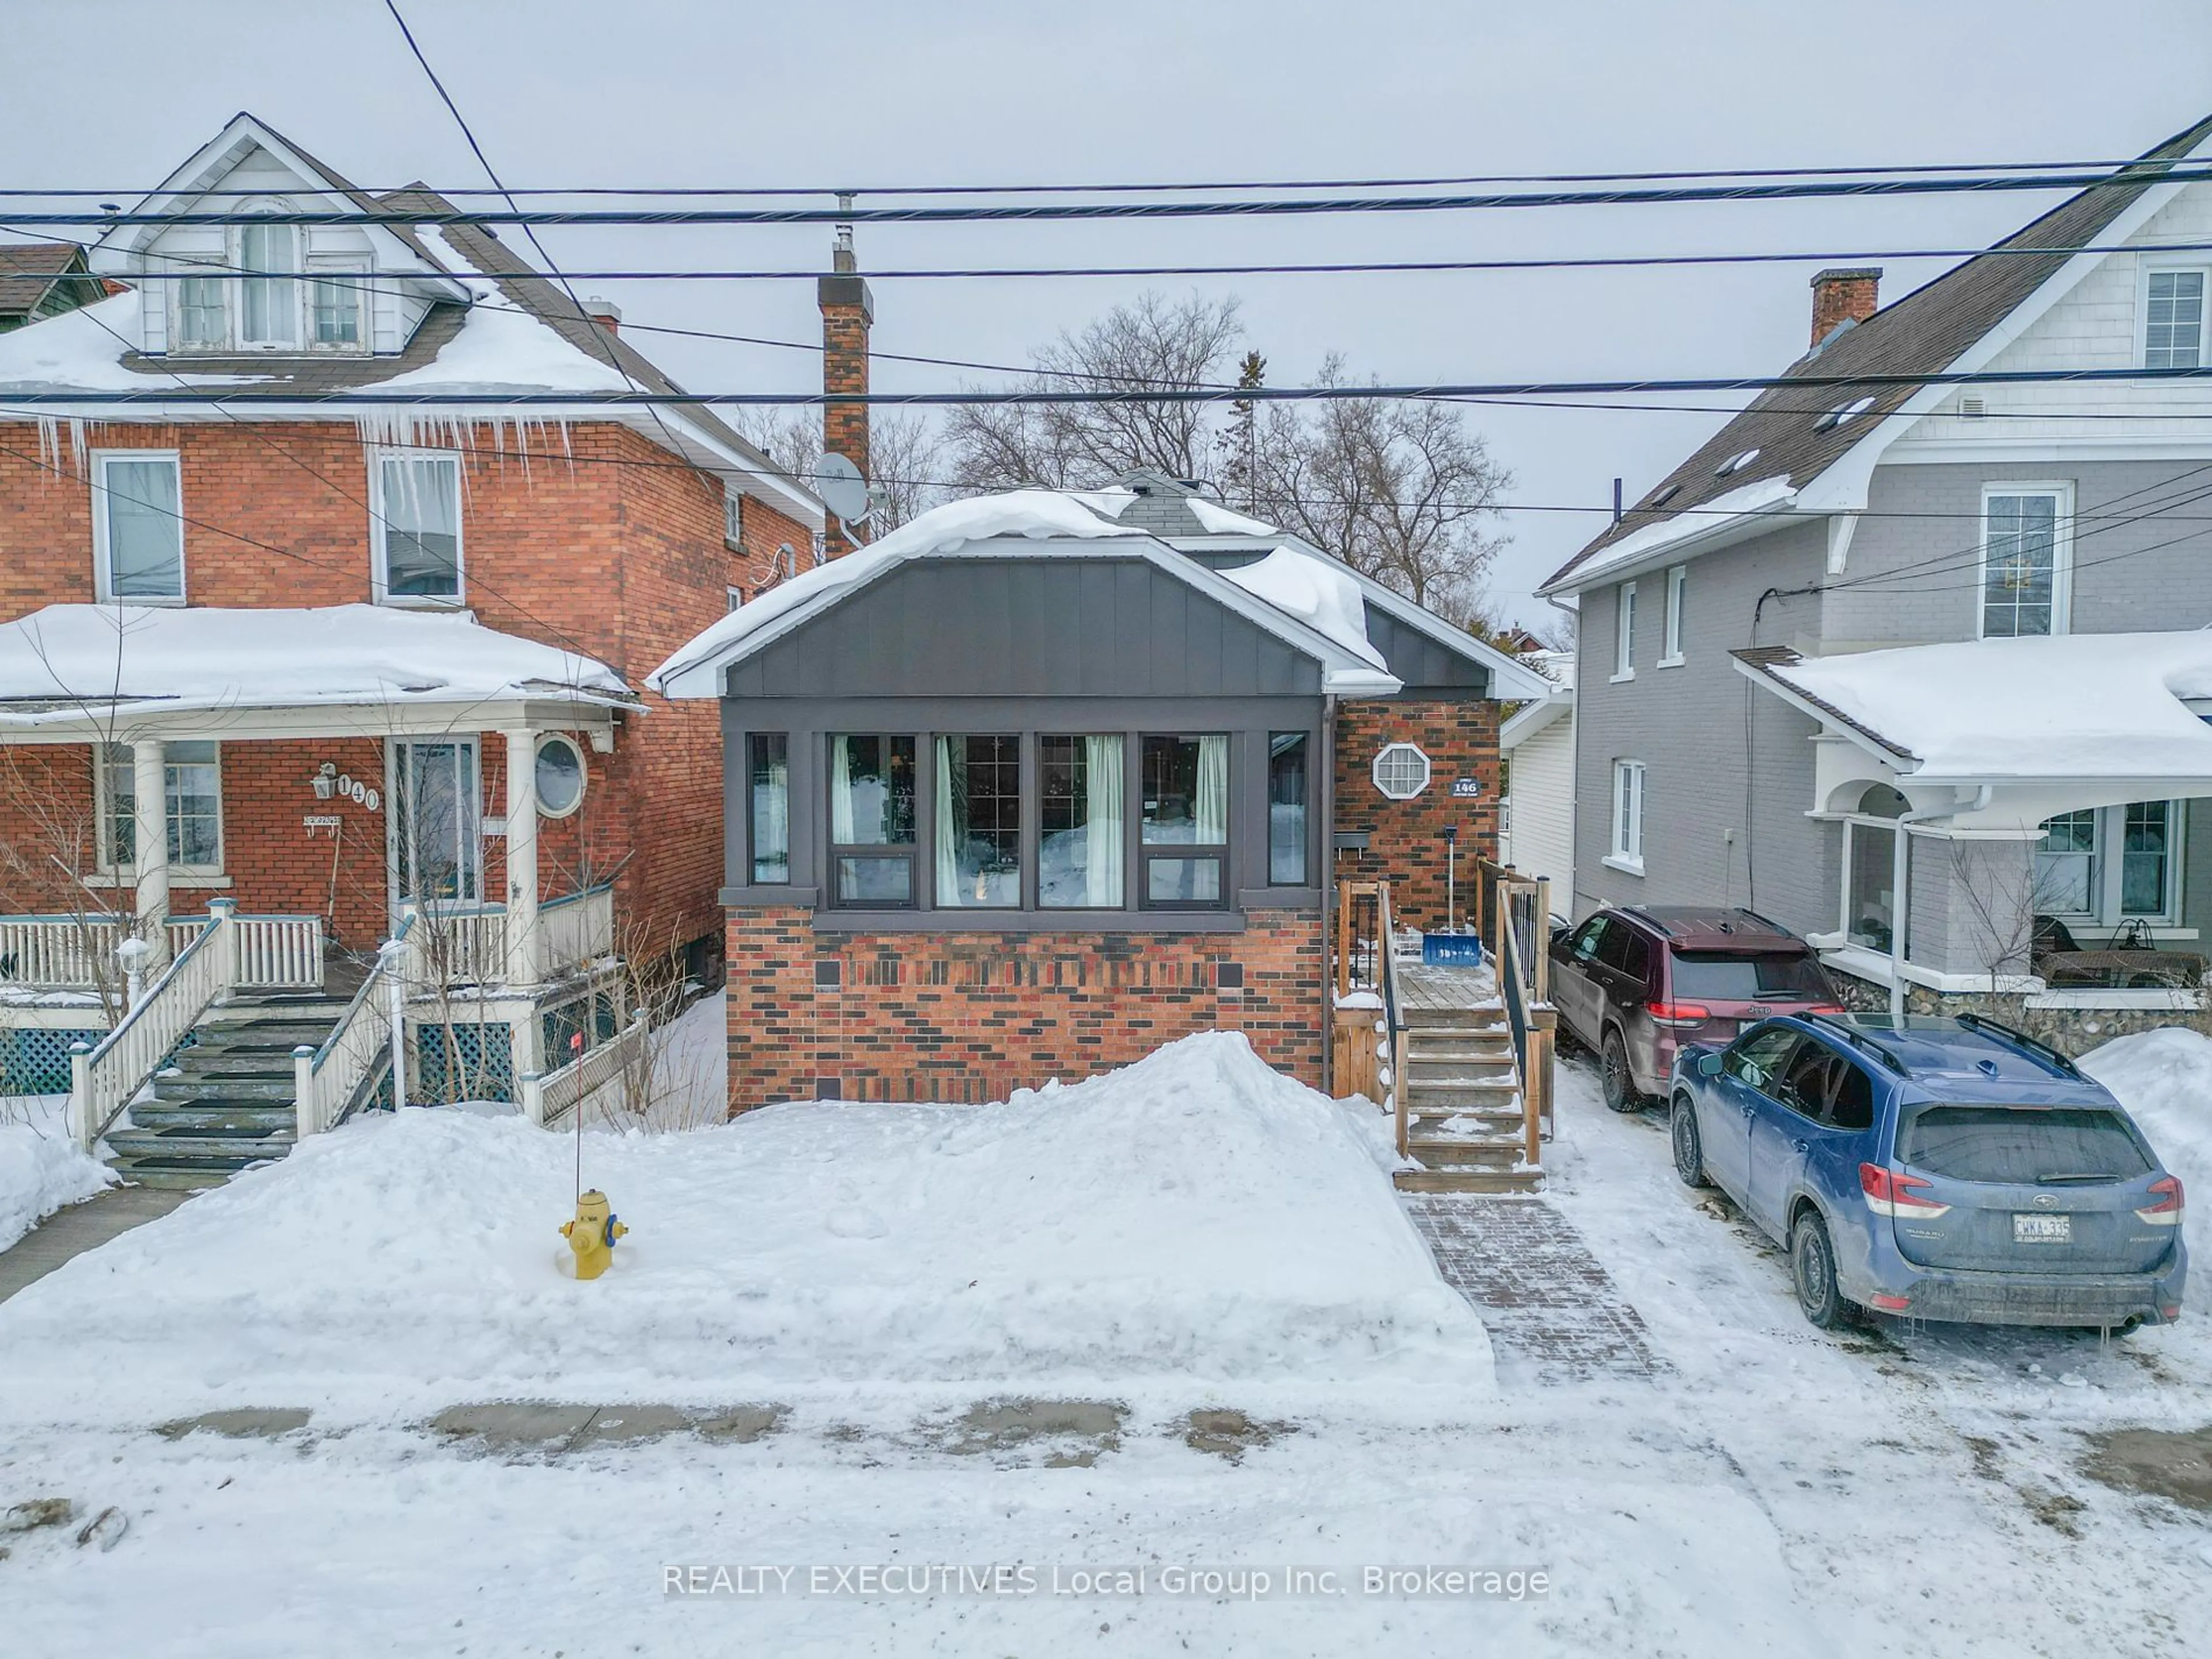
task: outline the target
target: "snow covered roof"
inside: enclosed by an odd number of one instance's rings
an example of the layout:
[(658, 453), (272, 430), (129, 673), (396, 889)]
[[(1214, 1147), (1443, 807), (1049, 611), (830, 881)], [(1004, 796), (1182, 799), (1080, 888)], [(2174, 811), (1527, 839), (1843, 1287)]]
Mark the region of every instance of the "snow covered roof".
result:
[(359, 604), (314, 609), (245, 609), (53, 605), (0, 627), (0, 725), (67, 724), (94, 711), (143, 707), (164, 712), (286, 708), (367, 703), (387, 707), (539, 699), (629, 708), (637, 701), (617, 673), (595, 659), (484, 628), (466, 613), (429, 614)]
[(669, 697), (719, 697), (725, 670), (895, 568), (914, 560), (947, 556), (1143, 559), (1203, 592), (1322, 663), (1324, 690), (1340, 696), (1388, 696), (1401, 688), (1365, 635), (1359, 586), (1348, 572), (1316, 556), (1284, 548), (1261, 562), (1267, 573), (1240, 581), (1245, 572), (1219, 574), (1178, 553), (1164, 541), (1117, 519), (1132, 497), (1129, 491), (1068, 492), (1024, 489), (949, 503), (925, 514), (872, 544), (796, 576), (738, 607), (680, 648), (647, 678), (648, 686)]
[(2212, 779), (2212, 730), (2197, 708), (2212, 708), (2212, 630), (2000, 639), (1906, 647), (1817, 659), (1773, 649), (1736, 652), (1740, 670), (1920, 782), (1973, 785), (2023, 781)]

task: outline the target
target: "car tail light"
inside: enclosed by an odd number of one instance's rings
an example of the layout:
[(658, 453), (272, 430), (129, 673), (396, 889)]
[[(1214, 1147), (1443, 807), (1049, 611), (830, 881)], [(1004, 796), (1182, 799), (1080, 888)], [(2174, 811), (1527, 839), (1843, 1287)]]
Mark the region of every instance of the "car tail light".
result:
[(1646, 1012), (1656, 1024), (1668, 1027), (1686, 1028), (1702, 1024), (1712, 1018), (1710, 1009), (1701, 1005), (1671, 1002), (1652, 1002), (1646, 1005)]
[(1817, 1003), (1807, 1006), (1802, 1012), (1808, 1014), (1832, 1016), (1847, 1016), (1850, 1011), (1839, 1003)]
[(1859, 1171), (1863, 1194), (1869, 1209), (1878, 1214), (1909, 1218), (1929, 1219), (1946, 1214), (1951, 1206), (1913, 1195), (1916, 1190), (1927, 1190), (1931, 1184), (1925, 1180), (1893, 1171), (1872, 1163), (1863, 1163)]
[(2169, 1175), (2152, 1182), (2149, 1191), (2158, 1198), (2156, 1202), (2136, 1212), (2141, 1220), (2154, 1225), (2177, 1225), (2181, 1222), (2185, 1204), (2184, 1186), (2178, 1177)]
[(1879, 1311), (1892, 1313), (1904, 1312), (1910, 1308), (1910, 1297), (1876, 1292), (1869, 1297), (1869, 1305)]

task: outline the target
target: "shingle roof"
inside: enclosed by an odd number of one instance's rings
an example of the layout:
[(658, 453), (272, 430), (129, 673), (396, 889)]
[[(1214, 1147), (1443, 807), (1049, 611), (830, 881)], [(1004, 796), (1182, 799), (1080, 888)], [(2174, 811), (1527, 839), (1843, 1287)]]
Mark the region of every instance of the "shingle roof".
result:
[[(2210, 116), (2112, 175), (2134, 182), (2087, 187), (1995, 246), (2051, 249), (2049, 253), (2013, 254), (1996, 251), (1975, 256), (1853, 327), (1839, 331), (1785, 370), (1787, 378), (1930, 374), (1945, 370), (2115, 221), (2171, 167), (2212, 136)], [(1769, 388), (1706, 441), (1630, 510), (1546, 580), (1547, 589), (1619, 540), (1755, 481), (1782, 477), (1801, 489), (1851, 449), (1879, 418), (1903, 405), (1919, 388), (1910, 381), (1854, 392), (1848, 385)], [(1823, 427), (1826, 412), (1853, 404), (1862, 394), (1871, 400), (1865, 414)], [(1752, 450), (1758, 458), (1738, 472), (1720, 476), (1722, 465)]]
[(27, 315), (42, 301), (58, 279), (85, 269), (81, 249), (73, 244), (58, 243), (0, 244), (0, 315)]

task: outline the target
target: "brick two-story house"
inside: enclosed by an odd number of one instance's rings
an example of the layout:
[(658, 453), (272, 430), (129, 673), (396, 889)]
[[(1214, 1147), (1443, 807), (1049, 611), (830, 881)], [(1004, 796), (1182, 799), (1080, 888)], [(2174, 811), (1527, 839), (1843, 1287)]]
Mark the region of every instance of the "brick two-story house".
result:
[[(10, 1091), (67, 1086), (70, 1045), (93, 1042), (94, 1092), (118, 1061), (102, 1036), (127, 1002), (126, 969), (180, 1008), (182, 957), (204, 933), (216, 937), (184, 977), (305, 1002), (268, 1046), (316, 1045), (407, 917), (410, 1026), (429, 1030), (410, 1089), (497, 1093), (559, 1058), (619, 952), (720, 972), (720, 733), (712, 709), (669, 702), (642, 687), (645, 672), (781, 569), (811, 562), (823, 520), (817, 499), (711, 415), (696, 407), (564, 407), (545, 393), (676, 389), (621, 333), (613, 307), (576, 301), (483, 228), (362, 222), (357, 214), (450, 210), (421, 189), (370, 197), (251, 116), (240, 114), (138, 208), (163, 222), (116, 225), (91, 258), (124, 291), (0, 337), (0, 1013)], [(142, 1109), (129, 1146), (148, 1169), (200, 1149), (207, 1169), (283, 1149), (276, 1125), (208, 1107), (198, 1147), (183, 1118), (149, 1139)], [(434, 410), (349, 399), (410, 391), (442, 394)], [(355, 214), (353, 223), (294, 223), (264, 214)], [(177, 223), (197, 209), (228, 223)]]
[(1811, 350), (1547, 583), (1578, 603), (1574, 913), (1622, 903), (1747, 904), (1814, 940), (1856, 1002), (1923, 1010), (1984, 1004), (2076, 1046), (2147, 1023), (2208, 1022), (2202, 969), (2212, 932), (2212, 546), (2203, 508), (2212, 456), (2211, 235), (2210, 119), (2090, 186), (1993, 247), (1888, 306), (1877, 305), (1878, 270), (1833, 270), (1814, 276)]

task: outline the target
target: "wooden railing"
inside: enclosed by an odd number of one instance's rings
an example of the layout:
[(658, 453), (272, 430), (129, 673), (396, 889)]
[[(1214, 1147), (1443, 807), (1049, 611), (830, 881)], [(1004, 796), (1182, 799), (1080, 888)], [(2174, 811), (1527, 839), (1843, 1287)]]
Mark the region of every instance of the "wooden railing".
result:
[(228, 900), (211, 901), (210, 921), (110, 1033), (96, 1046), (79, 1044), (71, 1052), (70, 1124), (80, 1145), (89, 1152), (204, 1013), (235, 984), (235, 923)]
[[(602, 1091), (633, 1079), (641, 1085), (650, 1061), (649, 1022), (641, 1011), (619, 1035), (586, 1051), (575, 1060), (544, 1075), (526, 1075), (520, 1080), (524, 1109), (529, 1120), (544, 1127), (556, 1122), (573, 1110), (579, 1110)], [(632, 1092), (641, 1096), (645, 1092), (641, 1086)]]
[(1549, 884), (1546, 878), (1527, 877), (1492, 860), (1476, 860), (1477, 903), (1474, 911), (1479, 932), (1492, 957), (1520, 1076), (1526, 1161), (1533, 1167), (1540, 1164), (1540, 1142), (1550, 1132), (1553, 1116), (1556, 1014), (1548, 999)]
[(1376, 880), (1339, 883), (1335, 951), (1333, 1091), (1340, 1098), (1360, 1094), (1382, 1104), (1395, 1115), (1397, 1144), (1402, 1156), (1408, 1136), (1404, 1057), (1405, 1026), (1393, 940), (1394, 920), (1389, 883)]
[[(297, 1139), (332, 1128), (357, 1109), (368, 1086), (389, 1066), (404, 1066), (403, 1028), (408, 938), (417, 917), (406, 914), (394, 936), (380, 949), (378, 961), (320, 1048), (294, 1049), (295, 1129)], [(404, 1070), (394, 1071), (394, 1102), (405, 1100)]]

